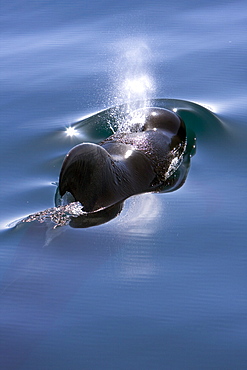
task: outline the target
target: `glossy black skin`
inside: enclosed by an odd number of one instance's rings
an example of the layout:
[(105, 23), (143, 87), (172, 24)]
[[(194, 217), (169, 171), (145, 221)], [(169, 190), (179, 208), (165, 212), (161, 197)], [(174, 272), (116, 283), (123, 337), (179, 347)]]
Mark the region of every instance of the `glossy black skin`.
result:
[(76, 201), (80, 201), (85, 212), (101, 212), (107, 208), (114, 214), (121, 210), (121, 202), (132, 195), (152, 191), (159, 191), (168, 182), (167, 172), (173, 158), (178, 155), (182, 156), (186, 145), (186, 131), (184, 123), (174, 112), (160, 108), (147, 108), (142, 111), (145, 115), (145, 122), (140, 131), (114, 134), (98, 145), (90, 143), (79, 144), (70, 151), (65, 157), (59, 177), (59, 192), (62, 197), (66, 191), (71, 193)]

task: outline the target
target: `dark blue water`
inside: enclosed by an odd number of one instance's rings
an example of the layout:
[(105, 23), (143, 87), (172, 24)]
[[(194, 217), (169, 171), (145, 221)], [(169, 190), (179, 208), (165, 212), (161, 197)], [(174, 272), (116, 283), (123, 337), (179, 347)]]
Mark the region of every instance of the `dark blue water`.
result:
[[(1, 4), (1, 178), (0, 317), (0, 369), (173, 369), (247, 369), (247, 220), (247, 176), (246, 163), (247, 117), (246, 74), (247, 37), (246, 33), (247, 7), (244, 1), (205, 1), (149, 2), (145, 1), (125, 2), (96, 1), (89, 3), (80, 1), (46, 2), (15, 1)], [(146, 94), (155, 99), (161, 99), (180, 112), (187, 125), (192, 127), (197, 137), (197, 148), (185, 185), (177, 191), (165, 194), (144, 194), (128, 199), (120, 216), (106, 224), (88, 229), (54, 228), (49, 222), (24, 224), (14, 228), (7, 228), (6, 224), (27, 215), (53, 206), (56, 187), (51, 182), (57, 182), (62, 161), (67, 151), (82, 140), (93, 140), (99, 133), (94, 127), (72, 137), (66, 135), (66, 127), (103, 109), (123, 103), (132, 98), (147, 98)], [(145, 89), (126, 89), (126, 80), (144, 77)]]

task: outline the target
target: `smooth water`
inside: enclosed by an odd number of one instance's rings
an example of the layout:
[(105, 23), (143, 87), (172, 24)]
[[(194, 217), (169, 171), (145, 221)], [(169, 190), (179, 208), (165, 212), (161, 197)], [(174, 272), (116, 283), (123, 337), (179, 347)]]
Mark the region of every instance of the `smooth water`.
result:
[[(1, 5), (1, 168), (0, 329), (0, 369), (8, 369), (230, 369), (247, 369), (247, 269), (246, 172), (247, 138), (246, 70), (247, 38), (246, 32), (247, 8), (245, 1), (224, 2), (187, 1), (171, 3), (138, 1), (132, 2), (43, 2), (15, 1)], [(186, 182), (182, 188), (172, 193), (139, 195), (126, 201), (121, 215), (103, 225), (85, 229), (75, 229), (68, 226), (54, 229), (51, 223), (31, 223), (12, 228), (5, 227), (12, 221), (54, 206), (54, 195), (62, 161), (68, 150), (83, 140), (101, 140), (102, 128), (87, 124), (78, 136), (68, 136), (65, 128), (106, 108), (130, 101), (132, 97), (159, 99), (159, 103), (177, 108), (183, 119), (196, 133), (197, 147)], [(144, 89), (129, 86), (129, 81), (140, 78)]]

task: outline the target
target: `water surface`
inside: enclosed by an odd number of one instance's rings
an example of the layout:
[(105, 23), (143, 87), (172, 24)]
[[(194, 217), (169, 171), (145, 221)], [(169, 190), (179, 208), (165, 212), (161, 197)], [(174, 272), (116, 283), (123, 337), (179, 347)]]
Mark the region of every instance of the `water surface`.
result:
[[(245, 369), (247, 364), (246, 231), (246, 154), (247, 127), (246, 122), (246, 5), (244, 1), (230, 2), (180, 1), (173, 3), (139, 1), (119, 3), (97, 1), (87, 5), (78, 1), (45, 3), (24, 1), (21, 5), (16, 1), (2, 5), (1, 102), (1, 229), (0, 362), (3, 369)], [(123, 103), (131, 97), (123, 88), (125, 79), (144, 75), (151, 84), (147, 92), (151, 98), (172, 101), (188, 124), (193, 126), (197, 137), (197, 148), (186, 183), (180, 190), (167, 194), (144, 194), (127, 200), (120, 216), (106, 224), (88, 229), (74, 229), (67, 227), (54, 230), (50, 224), (31, 223), (12, 229), (5, 228), (8, 223), (21, 217), (53, 206), (56, 187), (51, 183), (57, 181), (62, 161), (68, 150), (83, 138), (66, 136), (66, 127), (103, 109)], [(131, 91), (138, 99), (144, 92)]]

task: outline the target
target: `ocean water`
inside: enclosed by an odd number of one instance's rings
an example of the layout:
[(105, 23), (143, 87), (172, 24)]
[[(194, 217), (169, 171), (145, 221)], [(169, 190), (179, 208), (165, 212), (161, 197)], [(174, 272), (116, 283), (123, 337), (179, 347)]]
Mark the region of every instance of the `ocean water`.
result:
[[(1, 137), (1, 228), (0, 265), (0, 368), (5, 370), (82, 369), (163, 369), (167, 370), (188, 369), (247, 369), (247, 195), (247, 169), (246, 165), (247, 115), (246, 64), (247, 60), (247, 6), (245, 1), (200, 1), (153, 2), (67, 1), (25, 1), (1, 2)], [(189, 174), (183, 187), (171, 193), (138, 195), (127, 200), (120, 215), (106, 224), (86, 229), (76, 229), (68, 226), (54, 229), (52, 223), (25, 223), (15, 227), (6, 227), (9, 223), (28, 215), (54, 206), (55, 187), (64, 156), (75, 145), (84, 140), (96, 142), (103, 136), (101, 123), (98, 127), (89, 122), (80, 128), (79, 135), (69, 136), (65, 129), (105, 109), (130, 102), (136, 99), (149, 99), (157, 105), (175, 108), (196, 135), (196, 153), (192, 159)]]

